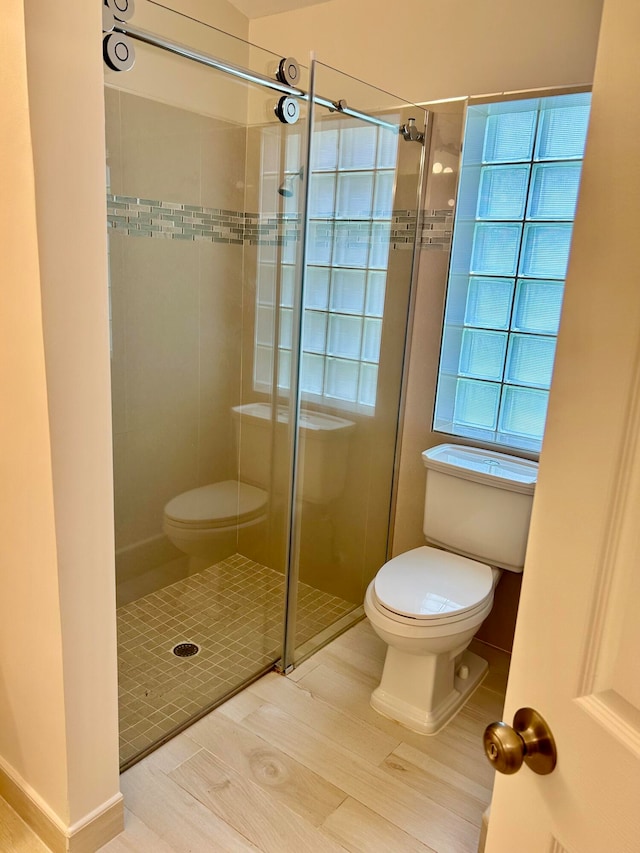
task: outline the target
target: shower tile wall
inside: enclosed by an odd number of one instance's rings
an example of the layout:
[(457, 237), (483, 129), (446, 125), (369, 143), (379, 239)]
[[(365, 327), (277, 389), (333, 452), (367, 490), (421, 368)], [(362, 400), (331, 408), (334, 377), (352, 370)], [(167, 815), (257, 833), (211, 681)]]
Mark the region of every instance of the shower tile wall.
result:
[[(119, 580), (181, 557), (162, 534), (163, 506), (174, 495), (199, 485), (234, 476), (234, 448), (230, 408), (240, 402), (240, 330), (242, 326), (242, 246), (176, 239), (166, 240), (134, 239), (111, 227), (109, 244), (112, 324), (112, 366), (117, 569)], [(111, 195), (170, 201), (182, 204), (241, 210), (243, 206), (246, 128), (112, 89), (105, 89), (107, 116), (108, 183)]]

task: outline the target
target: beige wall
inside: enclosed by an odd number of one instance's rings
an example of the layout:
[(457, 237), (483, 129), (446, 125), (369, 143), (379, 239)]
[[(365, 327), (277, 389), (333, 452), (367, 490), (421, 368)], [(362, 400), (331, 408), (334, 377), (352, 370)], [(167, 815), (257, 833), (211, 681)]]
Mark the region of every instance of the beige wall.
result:
[(0, 707), (0, 767), (63, 834), (74, 830), (87, 816), (118, 801), (117, 748), (117, 707), (110, 445), (108, 334), (104, 221), (104, 155), (100, 7), (80, 0), (68, 4), (64, 17), (56, 5), (10, 0), (3, 5), (2, 50), (2, 251), (2, 400), (2, 545), (3, 589), (0, 598), (0, 668), (3, 674)]
[[(112, 386), (117, 574), (119, 584), (182, 555), (168, 545), (162, 530), (164, 504), (176, 495), (198, 486), (235, 477), (231, 407), (240, 403), (243, 246), (130, 234), (111, 228), (109, 238), (112, 321)], [(110, 190), (113, 195), (236, 211), (244, 210), (246, 127), (111, 88), (106, 88), (106, 124)], [(209, 86), (209, 101), (215, 101), (216, 87)]]
[[(223, 73), (141, 42), (135, 41), (136, 58), (134, 66), (128, 73), (118, 73), (105, 68), (104, 78), (108, 85), (198, 113), (244, 124), (246, 120), (247, 104), (246, 84), (237, 82)], [(249, 60), (248, 33), (248, 20), (226, 0), (176, 0), (167, 4), (176, 12), (152, 4), (144, 0), (138, 0), (132, 22), (138, 27), (234, 64), (246, 66)]]
[[(0, 59), (2, 79), (1, 182), (4, 190), (0, 216), (0, 257), (3, 285), (0, 291), (0, 392), (3, 402), (0, 424), (1, 510), (0, 515), (0, 558), (2, 585), (0, 608), (0, 767), (30, 789), (58, 815), (69, 818), (66, 797), (66, 752), (60, 614), (59, 610), (53, 488), (42, 323), (42, 312), (26, 70), (22, 2), (12, 0), (4, 10), (4, 20), (0, 35)], [(40, 535), (32, 535), (36, 524)]]
[[(463, 0), (406, 0), (398, 5), (384, 0), (333, 0), (327, 3), (250, 21), (250, 40), (283, 55), (293, 55), (306, 64), (310, 50), (316, 50), (317, 59), (415, 103), (468, 95), (574, 84), (589, 83), (592, 79), (602, 0), (541, 0), (533, 5), (512, 0), (486, 0), (482, 3)], [(339, 92), (321, 92), (336, 99), (344, 96)]]

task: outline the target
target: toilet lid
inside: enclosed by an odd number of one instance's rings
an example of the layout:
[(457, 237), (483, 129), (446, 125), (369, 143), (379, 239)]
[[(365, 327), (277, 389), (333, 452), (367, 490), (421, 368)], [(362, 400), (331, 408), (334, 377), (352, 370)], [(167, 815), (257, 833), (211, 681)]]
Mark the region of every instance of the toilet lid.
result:
[(400, 615), (426, 620), (459, 614), (478, 608), (493, 591), (493, 573), (489, 566), (464, 557), (430, 547), (424, 546), (397, 556), (381, 568), (374, 581), (374, 589), (379, 602), (388, 609)]
[(234, 521), (243, 522), (253, 519), (265, 512), (268, 496), (264, 490), (235, 480), (231, 480), (206, 485), (183, 493), (170, 500), (165, 507), (165, 516), (176, 522), (193, 526), (209, 527)]

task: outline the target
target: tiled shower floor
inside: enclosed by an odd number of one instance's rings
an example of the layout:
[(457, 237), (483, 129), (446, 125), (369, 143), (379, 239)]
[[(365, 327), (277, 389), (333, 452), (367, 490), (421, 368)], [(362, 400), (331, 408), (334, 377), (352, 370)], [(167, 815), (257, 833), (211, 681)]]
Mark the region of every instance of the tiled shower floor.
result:
[[(280, 656), (283, 627), (284, 575), (239, 555), (235, 555), (201, 572), (118, 608), (120, 759), (122, 765), (271, 664)], [(296, 643), (298, 647), (354, 608), (355, 604), (299, 583)], [(193, 642), (200, 646), (200, 652), (192, 658), (176, 658), (171, 649), (180, 642)]]

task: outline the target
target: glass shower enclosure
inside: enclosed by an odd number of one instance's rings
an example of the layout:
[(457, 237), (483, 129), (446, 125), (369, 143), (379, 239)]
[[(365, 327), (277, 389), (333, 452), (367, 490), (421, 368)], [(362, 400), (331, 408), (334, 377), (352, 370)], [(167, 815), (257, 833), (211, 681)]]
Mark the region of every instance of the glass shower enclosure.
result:
[(132, 71), (106, 73), (106, 114), (121, 761), (125, 768), (274, 665), (285, 672), (362, 616), (363, 591), (387, 556), (402, 381), (424, 145), (405, 142), (399, 130), (411, 116), (424, 131), (425, 112), (316, 62), (310, 71), (300, 65), (295, 87), (276, 80), (282, 58), (156, 4), (140, 4), (134, 21), (121, 25), (135, 44), (137, 59)]

